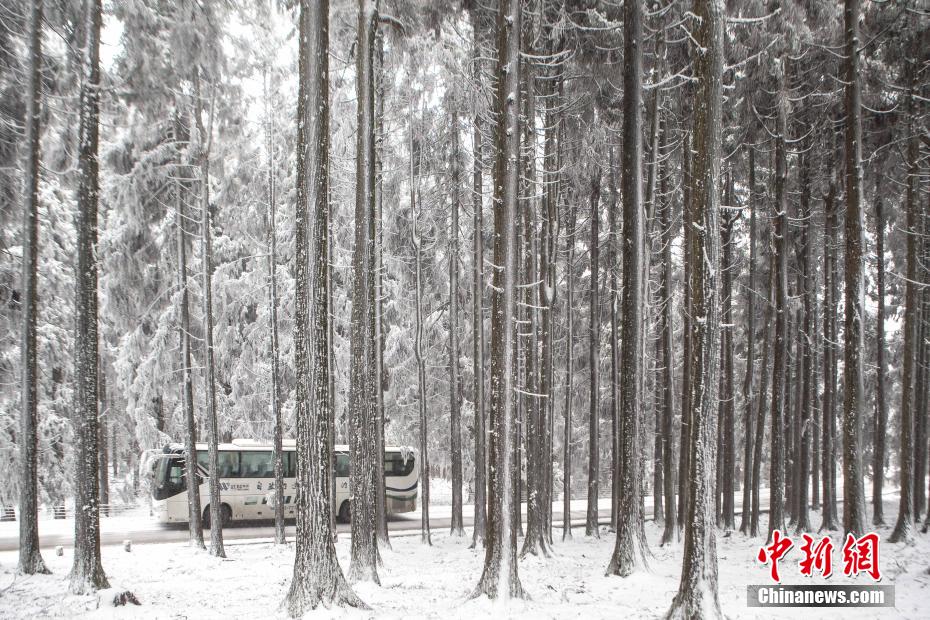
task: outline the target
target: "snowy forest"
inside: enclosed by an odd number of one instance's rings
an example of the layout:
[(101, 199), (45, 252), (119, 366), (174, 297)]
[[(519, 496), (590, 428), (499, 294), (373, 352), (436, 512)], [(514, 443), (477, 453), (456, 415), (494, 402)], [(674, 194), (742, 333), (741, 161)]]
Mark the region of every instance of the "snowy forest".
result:
[[(757, 550), (788, 535), (834, 536), (838, 573), (844, 537), (877, 533), (881, 540), (883, 584), (897, 584), (896, 617), (920, 617), (930, 596), (930, 2), (909, 0), (0, 0), (0, 617), (79, 616), (111, 601), (150, 618), (190, 613), (301, 617), (319, 607), (398, 616), (540, 616), (712, 618), (748, 616), (745, 585), (769, 580)], [(269, 445), (264, 515), (242, 527), (239, 509), (225, 504), (227, 449)], [(179, 526), (151, 524), (159, 464), (176, 462), (185, 498)], [(414, 504), (404, 516), (386, 473), (413, 458)], [(263, 591), (261, 601), (228, 592), (243, 585)]]

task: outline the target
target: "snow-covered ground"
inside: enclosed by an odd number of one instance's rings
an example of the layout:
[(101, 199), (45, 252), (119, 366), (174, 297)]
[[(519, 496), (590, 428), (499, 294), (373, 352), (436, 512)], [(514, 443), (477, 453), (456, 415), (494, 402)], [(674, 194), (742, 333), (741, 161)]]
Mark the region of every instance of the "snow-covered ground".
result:
[[(615, 536), (602, 527), (600, 541), (583, 537), (583, 528), (575, 528), (574, 540), (562, 544), (559, 528), (552, 557), (522, 559), (518, 571), (531, 600), (501, 603), (467, 599), (481, 572), (484, 550), (469, 549), (470, 538), (450, 538), (445, 531), (433, 532), (433, 547), (422, 546), (418, 535), (393, 536), (391, 550), (383, 550), (382, 587), (360, 584), (355, 588), (374, 612), (318, 611), (312, 617), (446, 617), (603, 618), (662, 616), (678, 588), (682, 544), (659, 549), (660, 527), (648, 521), (647, 530), (652, 557), (648, 571), (626, 578), (604, 576)], [(15, 574), (16, 552), (0, 552), (0, 618), (68, 617), (223, 618), (259, 618), (284, 615), (280, 607), (292, 575), (293, 545), (277, 548), (268, 542), (236, 541), (227, 545), (228, 558), (222, 561), (178, 543), (136, 544), (129, 554), (117, 545), (103, 548), (103, 563), (114, 587), (133, 590), (143, 605), (139, 607), (112, 608), (113, 591), (82, 597), (67, 595), (67, 575), (72, 558), (69, 547), (62, 558), (47, 550), (44, 555), (53, 575), (24, 577)], [(888, 528), (880, 530), (882, 583), (896, 586), (895, 609), (764, 609), (747, 607), (746, 585), (769, 583), (768, 568), (755, 560), (760, 541), (737, 534), (718, 538), (721, 605), (726, 616), (733, 618), (830, 618), (840, 612), (844, 618), (926, 618), (930, 607), (930, 535), (917, 534), (914, 546), (887, 543)], [(826, 581), (801, 577), (797, 571), (798, 548), (781, 564), (782, 583), (820, 584)], [(840, 549), (834, 551), (834, 574), (829, 583), (871, 583), (867, 579), (842, 577)], [(349, 537), (342, 534), (336, 547), (344, 568), (349, 563)], [(896, 515), (896, 502), (888, 498), (885, 515)], [(819, 523), (819, 515), (814, 514), (811, 523)]]

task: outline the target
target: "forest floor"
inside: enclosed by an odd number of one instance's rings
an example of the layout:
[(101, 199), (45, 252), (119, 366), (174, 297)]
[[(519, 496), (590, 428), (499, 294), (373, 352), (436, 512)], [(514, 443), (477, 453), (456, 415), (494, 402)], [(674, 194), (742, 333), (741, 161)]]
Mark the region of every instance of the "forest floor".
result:
[[(615, 535), (602, 526), (599, 539), (584, 537), (583, 528), (575, 527), (573, 540), (562, 543), (560, 527), (554, 533), (556, 540), (551, 558), (530, 557), (519, 562), (519, 574), (530, 600), (495, 604), (485, 599), (467, 600), (481, 573), (484, 549), (469, 549), (470, 538), (451, 538), (445, 530), (433, 532), (433, 547), (423, 545), (418, 534), (393, 537), (391, 550), (382, 550), (381, 587), (366, 583), (355, 587), (374, 612), (316, 611), (311, 617), (418, 617), (451, 618), (495, 617), (554, 618), (655, 618), (665, 614), (677, 589), (681, 571), (682, 542), (659, 548), (660, 526), (649, 520), (646, 529), (651, 556), (647, 570), (626, 578), (604, 576), (614, 543)], [(69, 617), (116, 618), (258, 618), (283, 615), (280, 606), (292, 578), (293, 542), (281, 548), (265, 541), (239, 541), (227, 543), (227, 559), (217, 559), (180, 543), (138, 544), (128, 553), (118, 546), (103, 547), (103, 562), (114, 588), (94, 596), (67, 595), (67, 577), (72, 559), (70, 548), (60, 558), (51, 552), (44, 553), (52, 575), (23, 577), (15, 574), (16, 552), (0, 552), (0, 618)], [(895, 586), (895, 608), (842, 609), (843, 618), (925, 618), (930, 604), (930, 534), (916, 534), (914, 545), (888, 544), (889, 527), (879, 528), (882, 584)], [(735, 533), (718, 535), (720, 599), (724, 615), (733, 618), (777, 617), (810, 619), (835, 617), (840, 610), (827, 608), (747, 608), (747, 584), (770, 584), (769, 569), (756, 559), (761, 540)], [(871, 584), (869, 577), (843, 577), (840, 533), (834, 532), (834, 575), (828, 580), (800, 576), (798, 569), (800, 541), (779, 566), (783, 584)], [(117, 590), (132, 590), (143, 605), (115, 608), (109, 603)], [(350, 538), (341, 534), (336, 548), (343, 567), (349, 566)], [(892, 522), (898, 508), (894, 496), (886, 498), (885, 513)], [(819, 524), (820, 516), (814, 513), (810, 522)]]

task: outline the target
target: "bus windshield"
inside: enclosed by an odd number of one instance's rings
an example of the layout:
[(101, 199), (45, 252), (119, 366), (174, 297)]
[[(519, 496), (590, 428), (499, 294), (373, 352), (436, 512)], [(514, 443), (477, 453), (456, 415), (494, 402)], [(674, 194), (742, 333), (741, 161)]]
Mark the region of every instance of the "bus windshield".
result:
[(153, 498), (157, 500), (167, 498), (177, 494), (185, 490), (184, 465), (183, 460), (179, 457), (157, 458), (154, 467), (154, 485)]

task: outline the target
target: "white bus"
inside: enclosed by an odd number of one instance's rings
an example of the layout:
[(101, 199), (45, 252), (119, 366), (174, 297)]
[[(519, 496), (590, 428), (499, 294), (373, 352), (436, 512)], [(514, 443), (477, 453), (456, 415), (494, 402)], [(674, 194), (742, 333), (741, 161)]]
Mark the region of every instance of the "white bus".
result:
[[(231, 443), (218, 445), (223, 524), (236, 520), (274, 519), (274, 463), (272, 445), (238, 439)], [(187, 523), (189, 516), (188, 511), (184, 448), (182, 444), (170, 444), (151, 458), (153, 512), (156, 518), (163, 523)], [(418, 486), (418, 472), (412, 450), (398, 447), (385, 447), (385, 467), (386, 509), (389, 514), (415, 511)], [(335, 450), (335, 511), (339, 521), (348, 522), (350, 518), (349, 452), (347, 445), (336, 445)], [(295, 441), (284, 440), (284, 518), (296, 518), (295, 478), (296, 466)], [(196, 447), (204, 525), (209, 526), (208, 445), (198, 443)]]

